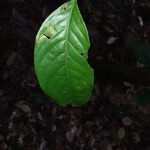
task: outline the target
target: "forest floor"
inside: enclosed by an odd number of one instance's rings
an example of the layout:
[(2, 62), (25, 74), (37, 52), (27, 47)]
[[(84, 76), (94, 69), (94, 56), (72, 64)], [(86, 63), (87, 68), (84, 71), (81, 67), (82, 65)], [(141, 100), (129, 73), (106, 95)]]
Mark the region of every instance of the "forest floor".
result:
[(91, 47), (89, 51), (89, 62), (95, 71), (95, 81), (92, 98), (88, 103), (79, 108), (70, 106), (63, 108), (59, 106), (48, 97), (41, 89), (38, 84), (34, 71), (33, 57), (35, 37), (38, 30), (44, 20), (50, 13), (61, 5), (65, 1), (59, 0), (1, 0), (0, 3), (0, 150), (16, 150), (20, 149), (27, 150), (83, 150), (150, 150), (150, 110), (148, 105), (133, 105), (132, 101), (136, 92), (142, 89), (150, 86), (150, 78), (149, 74), (140, 75), (131, 69), (139, 68), (144, 65), (136, 59), (130, 46), (132, 40), (141, 39), (148, 44), (150, 43), (150, 4), (149, 0), (94, 0), (86, 0), (78, 1), (84, 19), (89, 31), (91, 42)]

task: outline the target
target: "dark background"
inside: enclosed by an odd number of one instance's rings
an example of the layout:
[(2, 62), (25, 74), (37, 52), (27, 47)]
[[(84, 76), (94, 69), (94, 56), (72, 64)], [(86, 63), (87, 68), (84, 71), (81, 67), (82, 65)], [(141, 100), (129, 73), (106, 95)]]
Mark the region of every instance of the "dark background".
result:
[(48, 15), (66, 1), (58, 0), (0, 0), (0, 150), (7, 149), (15, 150), (19, 149), (28, 150), (47, 150), (51, 149), (66, 150), (76, 150), (80, 149), (91, 150), (146, 150), (150, 149), (150, 122), (149, 115), (150, 113), (148, 105), (132, 105), (134, 94), (139, 90), (150, 87), (150, 70), (149, 68), (150, 52), (148, 53), (150, 41), (150, 0), (78, 0), (79, 6), (89, 32), (91, 41), (91, 47), (89, 51), (89, 62), (95, 71), (95, 82), (93, 91), (93, 95), (90, 102), (79, 108), (69, 106), (65, 108), (61, 108), (42, 92), (39, 86), (34, 73), (33, 57), (34, 49), (34, 42), (36, 34), (41, 24)]

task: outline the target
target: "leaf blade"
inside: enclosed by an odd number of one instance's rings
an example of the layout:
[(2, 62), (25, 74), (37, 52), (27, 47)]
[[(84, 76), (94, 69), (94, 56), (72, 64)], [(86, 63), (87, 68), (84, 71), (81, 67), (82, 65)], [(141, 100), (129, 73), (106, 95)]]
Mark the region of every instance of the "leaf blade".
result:
[(93, 70), (89, 65), (87, 61), (88, 51), (90, 44), (88, 33), (85, 24), (81, 15), (76, 1), (69, 1), (61, 6), (50, 15), (48, 17), (44, 22), (41, 27), (37, 35), (36, 40), (34, 55), (35, 71), (40, 85), (43, 90), (59, 104), (62, 106), (66, 106), (67, 104), (80, 105), (87, 102), (91, 96), (94, 79), (94, 75)]

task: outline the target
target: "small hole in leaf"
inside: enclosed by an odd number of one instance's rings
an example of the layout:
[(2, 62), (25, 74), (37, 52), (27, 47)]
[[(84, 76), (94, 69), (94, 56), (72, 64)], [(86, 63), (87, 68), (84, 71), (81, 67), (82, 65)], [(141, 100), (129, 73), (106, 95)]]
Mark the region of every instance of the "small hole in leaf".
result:
[(84, 54), (84, 53), (80, 53), (82, 57)]
[(51, 38), (47, 35), (45, 33), (44, 36), (45, 36), (49, 39)]
[(66, 5), (63, 5), (62, 8), (62, 10), (66, 10)]
[(61, 9), (66, 10), (66, 7), (65, 6)]

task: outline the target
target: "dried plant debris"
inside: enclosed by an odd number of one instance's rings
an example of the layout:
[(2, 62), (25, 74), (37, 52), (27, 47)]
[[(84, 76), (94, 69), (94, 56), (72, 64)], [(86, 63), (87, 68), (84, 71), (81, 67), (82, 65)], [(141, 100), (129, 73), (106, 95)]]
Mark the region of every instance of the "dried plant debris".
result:
[(45, 95), (39, 87), (34, 72), (33, 59), (34, 39), (37, 32), (42, 23), (48, 15), (65, 1), (57, 0), (29, 0), (0, 0), (0, 7), (1, 13), (0, 18), (0, 105), (0, 150), (23, 150), (56, 150), (85, 150), (131, 150), (146, 150), (150, 149), (150, 110), (149, 101), (150, 94), (149, 90), (150, 84), (149, 58), (150, 36), (150, 4), (149, 0), (124, 0), (120, 1), (116, 0), (86, 0), (78, 1), (78, 4), (90, 34), (91, 44), (88, 61), (94, 69), (95, 73), (95, 82), (93, 90), (93, 95), (90, 101), (82, 107), (75, 107), (69, 106), (65, 108), (61, 108)]

